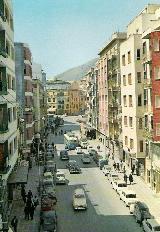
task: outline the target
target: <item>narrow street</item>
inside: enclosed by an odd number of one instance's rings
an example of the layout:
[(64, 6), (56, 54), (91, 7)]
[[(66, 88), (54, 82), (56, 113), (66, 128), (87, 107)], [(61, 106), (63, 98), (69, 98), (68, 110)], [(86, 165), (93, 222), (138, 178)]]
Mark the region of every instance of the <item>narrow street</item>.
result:
[[(54, 136), (51, 133), (48, 138), (48, 143), (54, 141), (57, 147), (58, 151), (58, 155), (56, 158), (57, 168), (64, 172), (68, 181), (68, 185), (58, 185), (57, 187), (58, 209), (57, 207), (58, 221), (58, 232), (70, 232), (74, 231), (79, 232), (116, 232), (114, 231), (123, 232), (139, 232), (143, 230), (135, 221), (132, 215), (130, 215), (128, 209), (119, 198), (104, 175), (102, 173), (96, 165), (92, 159), (91, 164), (87, 165), (82, 164), (80, 157), (80, 155), (76, 155), (75, 151), (71, 151), (69, 155), (73, 156), (69, 159), (75, 159), (79, 164), (82, 169), (82, 174), (69, 174), (69, 171), (65, 168), (67, 161), (61, 161), (59, 158), (59, 154), (60, 150), (64, 149), (63, 136)], [(87, 197), (87, 201), (88, 207), (87, 211), (83, 211), (75, 212), (72, 206), (72, 197), (74, 189), (79, 186), (83, 187), (85, 191)], [(66, 117), (64, 127), (63, 125), (63, 130), (79, 130), (79, 126), (76, 122), (76, 117)]]

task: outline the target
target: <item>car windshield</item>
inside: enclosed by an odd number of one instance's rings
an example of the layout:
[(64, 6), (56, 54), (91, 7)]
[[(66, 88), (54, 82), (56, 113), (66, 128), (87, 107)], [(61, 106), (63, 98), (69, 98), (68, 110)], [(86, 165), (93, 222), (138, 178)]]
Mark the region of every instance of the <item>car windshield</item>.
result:
[(125, 183), (120, 183), (122, 184), (118, 184), (118, 187), (127, 187), (127, 184)]
[(57, 177), (65, 177), (64, 174), (57, 174)]
[(83, 194), (76, 194), (75, 197), (78, 198), (84, 198), (86, 196)]
[(155, 228), (154, 226), (154, 231), (160, 231), (160, 226), (156, 226)]
[(126, 198), (136, 198), (136, 194), (128, 194), (127, 193)]

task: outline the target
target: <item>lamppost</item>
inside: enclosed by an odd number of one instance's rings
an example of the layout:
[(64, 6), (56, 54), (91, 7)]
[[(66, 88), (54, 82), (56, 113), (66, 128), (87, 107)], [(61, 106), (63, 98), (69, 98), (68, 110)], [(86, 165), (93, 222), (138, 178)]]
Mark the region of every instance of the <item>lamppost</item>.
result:
[(35, 140), (37, 144), (37, 151), (38, 165), (38, 183), (39, 185), (38, 186), (40, 191), (40, 177), (41, 173), (40, 164), (39, 159), (40, 161), (40, 154), (38, 153), (40, 153), (39, 149), (40, 141), (40, 133), (36, 133), (35, 136)]

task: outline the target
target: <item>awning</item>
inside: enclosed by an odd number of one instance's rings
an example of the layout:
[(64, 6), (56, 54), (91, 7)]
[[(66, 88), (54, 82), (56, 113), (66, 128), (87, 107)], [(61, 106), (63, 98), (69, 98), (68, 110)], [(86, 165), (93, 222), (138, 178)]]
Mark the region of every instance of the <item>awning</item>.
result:
[(28, 166), (18, 166), (17, 170), (11, 173), (11, 174), (8, 179), (8, 184), (27, 184), (28, 176)]

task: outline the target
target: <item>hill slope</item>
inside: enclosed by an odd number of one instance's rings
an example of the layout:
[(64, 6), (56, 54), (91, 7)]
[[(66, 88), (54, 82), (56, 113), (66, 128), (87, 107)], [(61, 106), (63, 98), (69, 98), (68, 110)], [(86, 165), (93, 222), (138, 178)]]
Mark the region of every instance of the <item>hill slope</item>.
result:
[(88, 72), (91, 67), (94, 67), (95, 64), (98, 59), (99, 58), (94, 58), (96, 59), (91, 60), (88, 62), (84, 64), (70, 69), (64, 72), (53, 77), (53, 79), (57, 78), (58, 79), (66, 80), (68, 81), (79, 80)]

